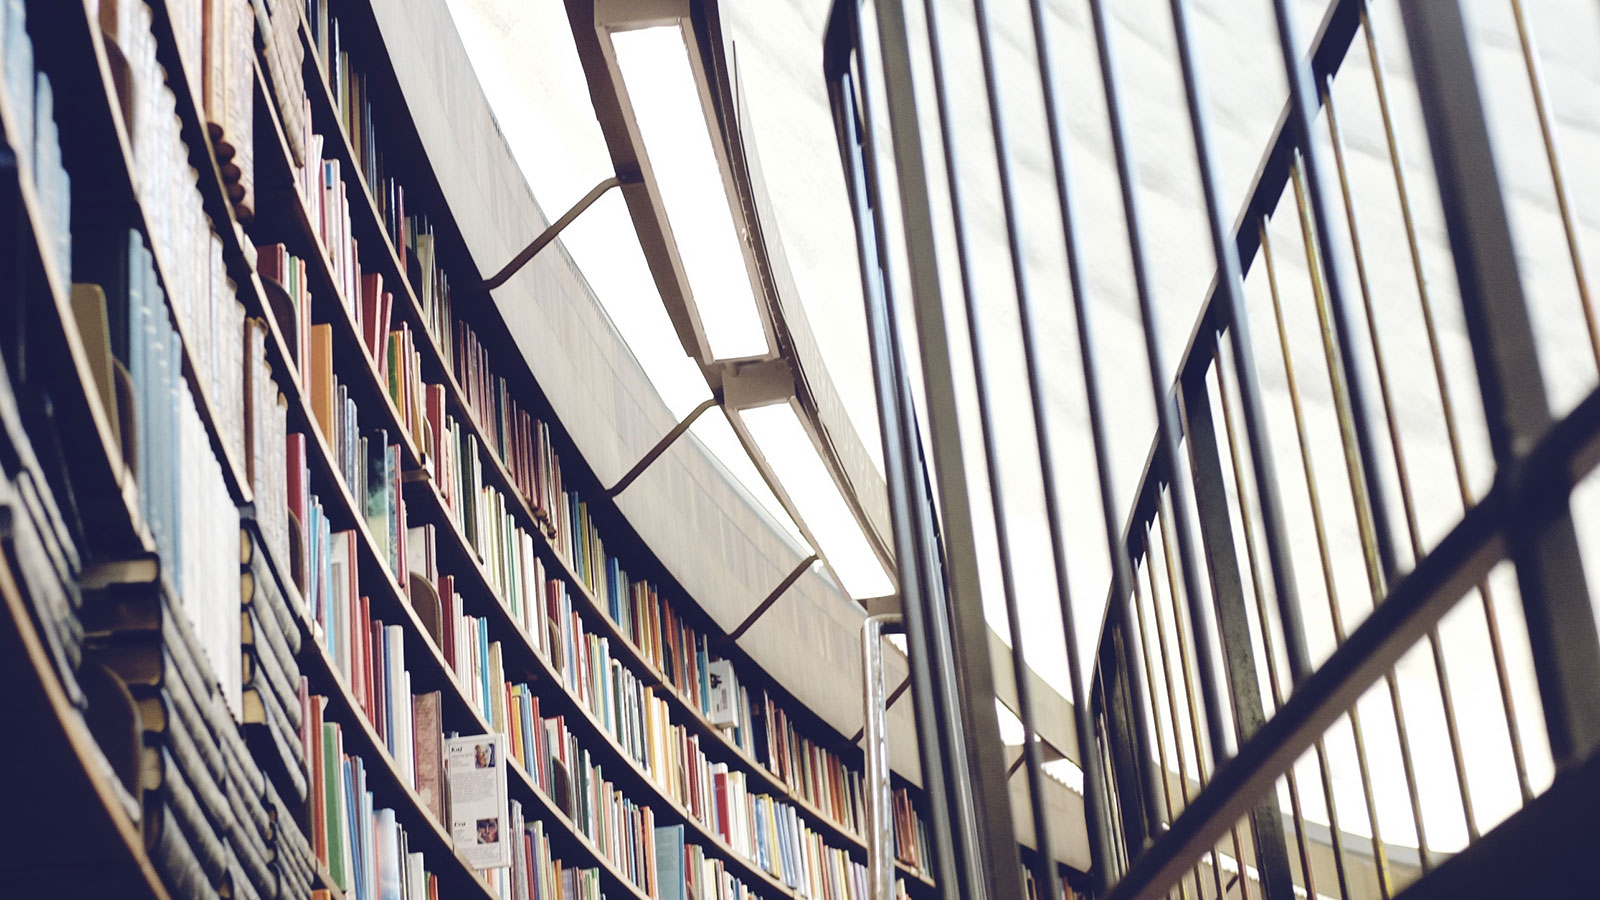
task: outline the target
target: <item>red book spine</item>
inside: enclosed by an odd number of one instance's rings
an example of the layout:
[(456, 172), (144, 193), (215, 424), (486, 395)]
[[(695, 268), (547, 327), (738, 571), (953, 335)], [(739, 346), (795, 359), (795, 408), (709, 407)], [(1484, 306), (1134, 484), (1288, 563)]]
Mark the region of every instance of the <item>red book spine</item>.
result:
[(714, 776), (716, 803), (718, 820), (716, 824), (717, 831), (724, 841), (732, 843), (732, 834), (729, 809), (728, 782), (728, 776), (726, 772), (717, 772)]
[(455, 608), (455, 593), (453, 587), (453, 576), (445, 575), (439, 578), (438, 588), (441, 606), (442, 630), (444, 646), (442, 650), (446, 660), (454, 670), (458, 665), (456, 642), (457, 614)]
[(370, 676), (372, 680), (367, 709), (368, 721), (374, 726), (379, 738), (387, 742), (389, 738), (389, 726), (388, 717), (385, 713), (387, 708), (385, 700), (387, 688), (387, 647), (381, 622), (369, 621), (367, 627), (368, 645), (370, 649)]

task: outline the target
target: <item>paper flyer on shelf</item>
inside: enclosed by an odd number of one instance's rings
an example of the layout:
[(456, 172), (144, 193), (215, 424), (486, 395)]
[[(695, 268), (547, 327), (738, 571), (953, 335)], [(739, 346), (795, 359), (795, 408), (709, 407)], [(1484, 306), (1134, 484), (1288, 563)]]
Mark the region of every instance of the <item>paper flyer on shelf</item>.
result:
[(508, 803), (504, 734), (447, 738), (446, 749), (450, 807), (450, 831), (457, 855), (471, 867), (481, 870), (509, 866), (512, 835), (508, 833)]

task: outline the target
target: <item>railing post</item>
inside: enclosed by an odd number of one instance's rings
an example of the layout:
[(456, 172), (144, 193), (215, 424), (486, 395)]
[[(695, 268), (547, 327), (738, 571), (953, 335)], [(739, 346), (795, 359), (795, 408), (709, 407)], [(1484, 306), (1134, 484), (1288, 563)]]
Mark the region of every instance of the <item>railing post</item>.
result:
[[(1217, 435), (1204, 378), (1191, 378), (1185, 386), (1184, 402), (1188, 433), (1187, 447), (1190, 456), (1201, 535), (1208, 564), (1232, 712), (1240, 745), (1251, 738), (1266, 720), (1255, 662), (1238, 553), (1235, 547)], [(1259, 801), (1252, 814), (1258, 868), (1266, 900), (1294, 900), (1294, 887), (1282, 819), (1275, 794)]]
[(894, 889), (893, 815), (887, 717), (888, 702), (884, 686), (882, 641), (885, 633), (902, 631), (902, 617), (898, 614), (882, 614), (867, 617), (862, 624), (862, 643), (864, 687), (863, 726), (866, 734), (865, 757), (867, 792), (868, 900), (892, 900)]
[(1512, 239), (1460, 6), (1455, 0), (1401, 4), (1455, 265), (1469, 340), (1473, 349), (1491, 446), (1501, 481), (1511, 478), (1503, 528), (1516, 569), (1553, 759), (1558, 769), (1583, 760), (1600, 748), (1600, 645), (1567, 496), (1530, 495), (1521, 465), (1529, 449), (1549, 431), (1552, 421)]

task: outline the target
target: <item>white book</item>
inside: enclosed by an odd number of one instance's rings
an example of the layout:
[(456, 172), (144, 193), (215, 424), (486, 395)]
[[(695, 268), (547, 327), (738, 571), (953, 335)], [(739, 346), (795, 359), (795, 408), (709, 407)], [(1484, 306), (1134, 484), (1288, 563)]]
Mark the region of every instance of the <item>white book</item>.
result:
[(445, 744), (450, 803), (450, 831), (457, 855), (472, 868), (486, 870), (510, 866), (513, 835), (509, 828), (504, 734), (446, 738)]

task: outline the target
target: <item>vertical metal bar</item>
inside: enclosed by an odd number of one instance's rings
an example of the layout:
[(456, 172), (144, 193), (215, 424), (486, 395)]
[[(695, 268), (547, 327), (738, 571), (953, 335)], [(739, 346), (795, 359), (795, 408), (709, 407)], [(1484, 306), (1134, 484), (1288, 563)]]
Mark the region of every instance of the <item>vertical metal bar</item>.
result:
[[(1260, 628), (1269, 686), (1275, 710), (1283, 704), (1283, 694), (1279, 680), (1259, 559), (1253, 538), (1254, 528), (1243, 474), (1243, 466), (1233, 420), (1231, 393), (1228, 386), (1227, 366), (1222, 363), (1222, 345), (1218, 339), (1215, 346), (1220, 405), (1223, 411), (1225, 433), (1227, 437), (1234, 482), (1239, 492), (1239, 506), (1254, 599)], [(1297, 776), (1291, 764), (1284, 776), (1289, 797), (1299, 858), (1302, 867), (1304, 888), (1308, 897), (1316, 898), (1315, 881), (1306, 838)], [(1276, 816), (1277, 810), (1275, 799), (1269, 796), (1264, 802)], [(1318, 753), (1325, 753), (1324, 741), (1319, 737), (1314, 744)]]
[(1199, 177), (1206, 204), (1208, 229), (1218, 270), (1218, 287), (1226, 304), (1229, 337), (1239, 377), (1245, 431), (1252, 459), (1274, 588), (1293, 682), (1298, 684), (1311, 670), (1292, 563), (1288, 554), (1287, 533), (1270, 442), (1265, 431), (1265, 421), (1251, 342), (1237, 246), (1225, 219), (1211, 156), (1207, 108), (1188, 19), (1187, 0), (1171, 0), (1170, 4), (1183, 77)]
[[(1405, 230), (1434, 377), (1440, 399), (1441, 415), (1451, 453), (1453, 470), (1463, 509), (1469, 508), (1473, 502), (1465, 464), (1451, 390), (1446, 376), (1413, 214), (1403, 155), (1393, 120), (1377, 34), (1373, 29), (1365, 0), (1360, 0), (1361, 23), (1369, 54), (1369, 63), (1374, 82), (1403, 224)], [(1478, 586), (1509, 735), (1517, 779), (1525, 804), (1533, 796), (1501, 638), (1489, 584), (1486, 580)], [(1343, 154), (1336, 135), (1335, 154)]]
[(1323, 149), (1314, 139), (1315, 95), (1308, 66), (1301, 63), (1291, 0), (1274, 0), (1280, 48), (1290, 91), (1289, 113), (1301, 140), (1316, 233), (1329, 238), (1320, 257), (1330, 304), (1334, 312), (1334, 326), (1347, 376), (1349, 395), (1354, 419), (1361, 424), (1354, 433), (1376, 536), (1377, 550), (1386, 584), (1396, 576), (1394, 538), (1382, 484), (1375, 466), (1376, 456), (1372, 441), (1370, 407), (1360, 373), (1354, 336), (1353, 312), (1346, 300), (1348, 293), (1344, 285), (1344, 256), (1342, 244), (1334, 239), (1328, 210), (1331, 205), (1324, 176)]
[[(1375, 317), (1353, 194), (1350, 188), (1336, 104), (1330, 84), (1324, 84), (1323, 104), (1327, 111), (1329, 131), (1357, 274), (1368, 338), (1371, 342), (1380, 400), (1389, 434), (1391, 457), (1395, 466), (1410, 549), (1415, 558), (1423, 553), (1422, 540), (1410, 484), (1408, 468), (1390, 391), (1389, 378)], [(1469, 840), (1474, 842), (1480, 835), (1476, 821), (1459, 728), (1456, 718), (1444, 653), (1437, 627), (1429, 629), (1428, 638), (1445, 717), (1446, 730)], [(1383, 601), (1375, 583), (1374, 603)]]
[[(1360, 475), (1362, 465), (1354, 436), (1361, 424), (1353, 420), (1330, 315), (1325, 286), (1319, 275), (1318, 246), (1327, 242), (1320, 241), (1307, 208), (1303, 171), (1298, 156), (1291, 166), (1291, 180), (1306, 253), (1314, 307), (1318, 321), (1325, 368), (1341, 438), (1340, 444), (1355, 515), (1362, 540), (1363, 556), (1371, 599), (1376, 606), (1386, 595), (1385, 577), (1375, 546), (1374, 525), (1367, 513), (1365, 485)], [(1365, 744), (1358, 707), (1352, 707), (1349, 714), (1367, 808), (1372, 821), (1373, 848), (1382, 895), (1390, 896), (1389, 872), (1372, 790)], [(1346, 633), (1336, 595), (1327, 546), (1319, 545), (1323, 555), (1324, 576), (1327, 581), (1336, 642), (1342, 643)], [(1460, 763), (1460, 749), (1447, 690), (1443, 700), (1452, 747), (1456, 751), (1457, 771), (1465, 799), (1465, 769)], [(1298, 395), (1291, 380), (1290, 388), (1295, 401), (1296, 418), (1306, 458), (1308, 482), (1312, 478), (1309, 446), (1306, 442)], [(1398, 725), (1403, 715), (1396, 675), (1385, 673)], [(1443, 658), (1434, 637), (1434, 657), (1442, 673)], [(1320, 526), (1320, 505), (1313, 490), (1312, 503)], [(1365, 277), (1358, 251), (1357, 264), (1365, 292)], [(1472, 820), (1468, 803), (1468, 823), (1470, 831)], [(1375, 363), (1382, 364), (1375, 348)], [(1284, 353), (1289, 354), (1285, 337)], [(1410, 749), (1402, 744), (1402, 753)]]
[[(1468, 334), (1477, 364), (1491, 446), (1501, 472), (1514, 465), (1529, 446), (1550, 427), (1551, 415), (1538, 362), (1511, 235), (1460, 7), (1454, 0), (1438, 0), (1422, 11), (1416, 4), (1401, 4), (1462, 297)], [(1537, 502), (1516, 496), (1506, 534), (1517, 573), (1553, 759), (1558, 768), (1590, 755), (1600, 744), (1600, 647), (1572, 517), (1566, 500)]]
[[(1193, 682), (1188, 667), (1188, 658), (1177, 595), (1179, 590), (1172, 557), (1171, 536), (1165, 503), (1158, 492), (1156, 500), (1158, 517), (1146, 530), (1146, 569), (1150, 585), (1152, 605), (1174, 732), (1174, 739), (1180, 778), (1180, 789), (1186, 809), (1192, 796), (1184, 753), (1184, 740), (1178, 724), (1178, 707), (1165, 626), (1161, 611), (1161, 592), (1157, 582), (1153, 536), (1155, 528), (1160, 527), (1162, 556), (1174, 618), (1173, 625), (1179, 666), (1182, 673), (1190, 728), (1196, 756), (1196, 781), (1201, 790), (1206, 783), (1205, 748), (1199, 729)], [(1211, 851), (1214, 874), (1217, 870), (1214, 846)], [(1195, 878), (1197, 893), (1200, 892), (1197, 860)], [(1221, 884), (1219, 875), (1217, 886), (1220, 895)]]
[[(1112, 571), (1110, 608), (1126, 622), (1127, 606), (1131, 601), (1134, 580), (1128, 549), (1122, 539), (1111, 469), (1112, 459), (1100, 388), (1098, 350), (1093, 342), (1091, 308), (1077, 234), (1064, 128), (1056, 99), (1051, 64), (1053, 57), (1039, 2), (1030, 3), (1036, 47), (1039, 56), (1056, 190), (1066, 243), (1069, 282), (1094, 453), (1102, 519)], [(1149, 703), (1141, 678), (1129, 677), (1129, 700), (1134, 710), (1134, 727), (1143, 733)], [(1138, 831), (1146, 835), (1161, 819), (1153, 787), (1140, 792), (1143, 806), (1138, 808), (1147, 824)], [(1023, 329), (1030, 374), (1030, 391), (1038, 391), (1037, 356), (1030, 328)], [(1145, 752), (1139, 765), (1147, 782), (1159, 781), (1158, 771)], [(1055, 502), (1057, 492), (1046, 484), (1047, 501)], [(1024, 322), (1032, 320), (1031, 307), (1023, 312)], [(1122, 809), (1125, 833), (1130, 810)], [(1057, 527), (1059, 516), (1051, 514), (1051, 528)], [(1097, 886), (1102, 892), (1107, 885), (1097, 875)], [(1058, 559), (1058, 579), (1066, 571)], [(1035, 411), (1044, 407), (1035, 397)], [(1086, 788), (1093, 785), (1086, 770)], [(1042, 437), (1048, 434), (1047, 429), (1038, 429)], [(1102, 58), (1102, 73), (1108, 69)], [(1069, 654), (1076, 650), (1069, 642)], [(1070, 625), (1070, 614), (1063, 617)]]
[(947, 520), (960, 525), (942, 532), (948, 588), (945, 605), (953, 667), (951, 683), (959, 717), (951, 737), (966, 767), (967, 782), (954, 793), (960, 807), (963, 864), (970, 866), (964, 887), (971, 900), (1019, 896), (1021, 889), (1020, 867), (1014, 864), (1017, 851), (1003, 761), (992, 749), (999, 742), (987, 624), (983, 611), (977, 551), (970, 526), (974, 516), (966, 475), (950, 341), (938, 273), (930, 196), (922, 149), (909, 41), (901, 1), (886, 0), (874, 4), (885, 75), (885, 90), (912, 289), (912, 304), (923, 362), (922, 370), (942, 513)]
[(882, 642), (886, 631), (899, 631), (903, 620), (900, 614), (882, 614), (865, 617), (862, 627), (863, 674), (864, 678), (863, 718), (866, 734), (865, 753), (867, 814), (868, 900), (893, 900), (895, 869), (893, 807), (888, 739), (887, 704), (883, 674)]
[[(1101, 663), (1103, 656), (1097, 659), (1091, 697), (1097, 713), (1096, 748), (1102, 762), (1102, 770), (1107, 776), (1107, 788), (1104, 801), (1107, 814), (1107, 825), (1113, 839), (1108, 844), (1107, 855), (1114, 864), (1114, 869), (1096, 875), (1096, 894), (1105, 893), (1105, 885), (1125, 871), (1128, 863), (1127, 850), (1130, 844), (1122, 810), (1121, 782), (1115, 777), (1116, 767), (1115, 752), (1117, 748), (1110, 697), (1113, 687), (1108, 683), (1106, 674)], [(1102, 650), (1114, 643), (1115, 619), (1108, 619)], [(1117, 681), (1113, 673), (1109, 681)]]
[[(1102, 676), (1102, 685), (1106, 689), (1108, 753), (1111, 757), (1122, 821), (1124, 868), (1140, 852), (1160, 829), (1162, 820), (1155, 793), (1162, 780), (1148, 747), (1142, 738), (1145, 721), (1155, 722), (1146, 710), (1136, 708), (1132, 698), (1135, 682), (1132, 675), (1139, 667), (1127, 645), (1130, 640), (1127, 606), (1135, 600), (1113, 606), (1109, 613), (1107, 632), (1111, 661), (1109, 682)], [(1107, 668), (1102, 659), (1102, 673)]]
[[(1084, 778), (1087, 839), (1097, 892), (1103, 892), (1110, 869), (1106, 846), (1110, 835), (1096, 799), (1105, 795), (1105, 785), (1097, 755), (1086, 749), (1095, 734), (1085, 694), (1070, 586), (1059, 488), (1053, 443), (1044, 413), (1046, 406), (1034, 333), (1029, 324), (1034, 318), (1031, 296), (1018, 295), (1019, 314), (1045, 504), (1066, 645), (1069, 682)], [(1084, 334), (1087, 294), (1077, 229), (1078, 220), (1071, 188), (1066, 136), (1056, 93), (1053, 56), (1042, 0), (1030, 0), (1029, 8), (1052, 159), (1055, 191), (1063, 232), (1068, 272), (1068, 288), (1080, 312), (1077, 322), (1080, 336)], [(1079, 337), (1097, 464), (1102, 460), (1104, 432), (1094, 363), (1086, 351), (1088, 342)], [(1113, 493), (1101, 465), (1101, 499), (1108, 516)], [(1112, 596), (1118, 600), (1126, 594), (1118, 590)], [(1108, 517), (1108, 535), (1114, 532)]]
[[(998, 548), (1002, 593), (1012, 645), (1012, 665), (1024, 735), (1023, 756), (1029, 776), (1029, 793), (1040, 867), (1038, 877), (1052, 899), (1059, 893), (1059, 873), (1053, 862), (1048, 808), (1045, 800), (1041, 748), (1037, 742), (1030, 674), (1026, 661), (1027, 631), (1018, 608), (1006, 489), (998, 454), (999, 436), (995, 426), (983, 324), (973, 287), (964, 191), (957, 173), (959, 156), (954, 140), (957, 123), (953, 120), (946, 82), (937, 3), (927, 0), (924, 5), (933, 80), (956, 245), (985, 462)], [(1019, 325), (1029, 361), (1030, 399), (1037, 428), (1035, 443), (1042, 447), (1047, 433), (1030, 319), (1026, 318), (1030, 298), (1009, 153), (1009, 136), (1005, 127), (988, 12), (984, 0), (974, 0), (973, 7), (990, 122), (1011, 266), (1012, 284), (1022, 316)], [(1058, 586), (1066, 586), (1064, 549), (1054, 531)], [(1063, 595), (1059, 599), (1070, 627), (1071, 610)], [(1005, 867), (1008, 856), (991, 856), (994, 866)]]
[(1556, 199), (1573, 270), (1580, 303), (1596, 364), (1600, 367), (1600, 329), (1592, 303), (1581, 255), (1581, 249), (1576, 230), (1576, 216), (1572, 208), (1562, 167), (1535, 42), (1521, 0), (1511, 0), (1511, 5), (1531, 90), (1534, 110), (1538, 120)]
[[(1161, 670), (1163, 674), (1163, 686), (1167, 699), (1166, 710), (1171, 716), (1175, 744), (1180, 744), (1174, 749), (1179, 770), (1180, 788), (1187, 803), (1187, 771), (1182, 752), (1181, 739), (1176, 720), (1176, 705), (1169, 666), (1165, 651), (1165, 639), (1158, 620), (1156, 634), (1161, 643)], [(1165, 822), (1169, 824), (1174, 820), (1179, 811), (1173, 801), (1168, 778), (1169, 773), (1165, 739), (1160, 715), (1153, 721), (1160, 782), (1159, 788), (1165, 809)], [(1159, 695), (1155, 694), (1153, 681), (1156, 668), (1150, 657), (1150, 632), (1144, 616), (1142, 593), (1139, 580), (1135, 578), (1133, 585), (1133, 608), (1136, 614), (1139, 631), (1138, 641), (1146, 672), (1152, 680), (1151, 694), (1156, 697), (1155, 709), (1160, 709)], [(1177, 886), (1179, 898), (1187, 896), (1181, 880)], [(1147, 565), (1152, 565), (1148, 540), (1146, 546)]]
[[(1335, 641), (1342, 644), (1345, 633), (1329, 543), (1323, 519), (1320, 495), (1278, 284), (1269, 228), (1264, 222), (1260, 227), (1260, 243), (1285, 372), (1285, 379), (1295, 426), (1314, 533)], [(1331, 785), (1331, 770), (1323, 740), (1317, 742), (1317, 757), (1328, 811), (1341, 893), (1348, 897), (1349, 887), (1335, 801)], [(1358, 712), (1352, 706), (1349, 715), (1370, 818), (1376, 825), (1364, 746), (1362, 741)], [(1382, 861), (1381, 842), (1374, 842), (1374, 851), (1379, 863), (1380, 884), (1386, 884), (1386, 876)], [(1391, 670), (1386, 676), (1396, 700), (1396, 713), (1399, 720), (1398, 688)], [(1310, 234), (1307, 234), (1307, 251), (1314, 285), (1315, 281), (1315, 265), (1309, 257), (1313, 253)], [(1421, 825), (1420, 813), (1416, 822)]]
[[(1228, 506), (1225, 482), (1218, 450), (1219, 444), (1204, 378), (1198, 378), (1185, 385), (1184, 413), (1189, 436), (1187, 443), (1206, 553), (1238, 740), (1242, 743), (1255, 734), (1265, 719), (1244, 597), (1244, 589)], [(1252, 813), (1252, 829), (1255, 839), (1257, 866), (1266, 900), (1293, 900), (1293, 887), (1282, 824), (1275, 797), (1266, 797)], [(1220, 386), (1224, 364), (1217, 345), (1215, 363)], [(1241, 875), (1241, 885), (1249, 881)]]
[(859, 110), (849, 59), (860, 58), (859, 8), (854, 0), (844, 0), (832, 51), (837, 71), (832, 87), (836, 126), (840, 131), (843, 162), (853, 202), (869, 339), (893, 528), (899, 592), (908, 627), (908, 647), (912, 657), (911, 680), (921, 759), (925, 777), (940, 892), (952, 900), (962, 895), (965, 856), (955, 853), (962, 822), (952, 822), (951, 808), (959, 809), (965, 767), (951, 739), (952, 729), (959, 727), (949, 680), (955, 673), (948, 646), (948, 626), (941, 622), (943, 584), (926, 490), (904, 363), (885, 264), (889, 257), (881, 200), (876, 200), (871, 110), (864, 89)]
[(1173, 397), (1165, 387), (1169, 380), (1169, 371), (1164, 361), (1145, 259), (1133, 152), (1124, 123), (1111, 33), (1112, 24), (1104, 0), (1090, 0), (1112, 141), (1116, 158), (1131, 260), (1154, 402), (1157, 410), (1159, 459), (1172, 478), (1173, 501), (1178, 513), (1178, 540), (1185, 592), (1196, 634), (1197, 660), (1209, 735), (1217, 755), (1226, 753), (1227, 744), (1221, 718), (1216, 714), (1221, 708), (1220, 687), (1213, 658), (1209, 619), (1205, 615), (1195, 541), (1188, 534), (1192, 515), (1189, 495), (1178, 475), (1180, 426)]

